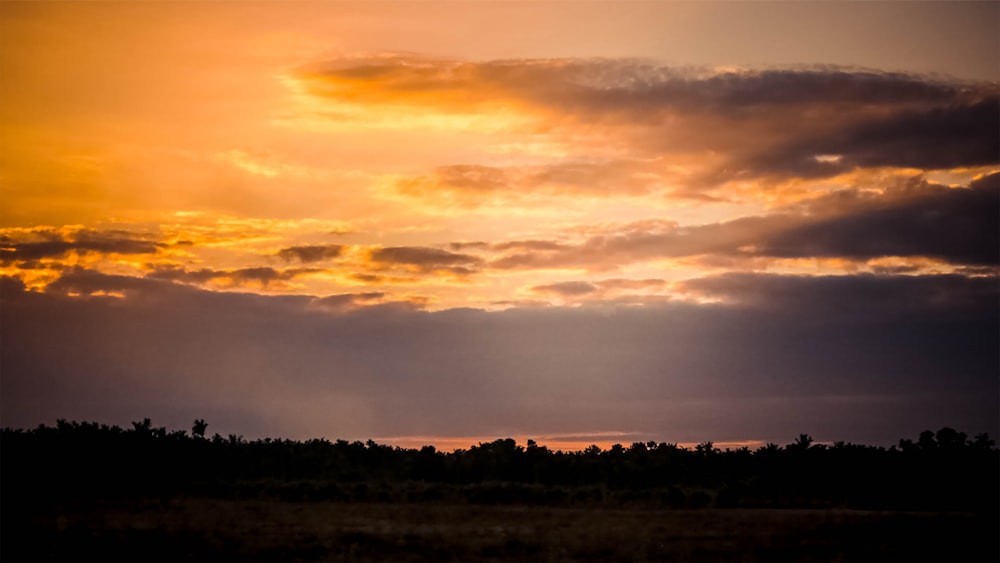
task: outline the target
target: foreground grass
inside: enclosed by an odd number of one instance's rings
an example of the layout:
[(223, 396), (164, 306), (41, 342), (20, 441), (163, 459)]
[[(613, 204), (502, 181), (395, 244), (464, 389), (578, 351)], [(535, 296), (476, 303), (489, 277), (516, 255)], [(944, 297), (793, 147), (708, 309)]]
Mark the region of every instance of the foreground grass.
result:
[(94, 502), (31, 508), (15, 521), (5, 514), (3, 560), (603, 560), (998, 560), (995, 520), (962, 513), (913, 513), (831, 510), (752, 509), (668, 509), (492, 506), (436, 504), (305, 502), (261, 500), (225, 500), (188, 497), (168, 500)]

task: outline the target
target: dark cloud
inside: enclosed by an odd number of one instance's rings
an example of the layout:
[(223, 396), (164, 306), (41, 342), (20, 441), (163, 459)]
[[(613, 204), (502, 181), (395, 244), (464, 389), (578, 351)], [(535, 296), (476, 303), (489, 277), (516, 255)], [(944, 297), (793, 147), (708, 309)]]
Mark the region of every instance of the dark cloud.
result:
[(58, 279), (47, 285), (45, 289), (46, 293), (63, 294), (76, 293), (82, 295), (88, 295), (99, 292), (134, 292), (146, 289), (164, 290), (164, 282), (128, 276), (107, 274), (77, 266), (65, 269)]
[(269, 283), (275, 281), (287, 281), (306, 274), (321, 272), (325, 270), (314, 268), (295, 268), (283, 270), (278, 270), (267, 267), (253, 267), (226, 271), (223, 276), (237, 283), (244, 283), (250, 281), (256, 281), (266, 286)]
[(385, 281), (385, 276), (374, 274), (366, 274), (356, 273), (350, 275), (350, 278), (354, 280), (366, 283), (379, 283)]
[(379, 274), (361, 273), (354, 273), (349, 275), (350, 279), (367, 284), (405, 284), (418, 282), (421, 279), (414, 277), (388, 276)]
[[(734, 179), (808, 177), (828, 177), (859, 167), (886, 166), (937, 169), (1000, 163), (1000, 108), (995, 85), (967, 83), (913, 75), (836, 67), (812, 67), (719, 73), (703, 69), (675, 69), (635, 60), (583, 59), (552, 59), (469, 62), (399, 55), (365, 59), (343, 59), (305, 69), (300, 76), (317, 96), (335, 98), (358, 96), (357, 84), (366, 84), (364, 104), (429, 104), (434, 112), (486, 113), (502, 99), (535, 109), (544, 130), (557, 134), (602, 136), (629, 147), (633, 154), (656, 155), (710, 151), (721, 159), (716, 169), (691, 176), (676, 193), (687, 198), (712, 198), (703, 188)], [(573, 191), (644, 193), (661, 180), (634, 174), (639, 161), (606, 162), (562, 162), (525, 172), (477, 165), (442, 167), (434, 175), (405, 182), (401, 190), (433, 196), (430, 186), (480, 194), (504, 193), (512, 187), (562, 186)], [(352, 87), (337, 87), (346, 79)], [(840, 159), (816, 159), (826, 154)]]
[(370, 256), (373, 263), (383, 267), (403, 266), (412, 268), (420, 272), (426, 272), (443, 271), (461, 275), (471, 274), (480, 267), (483, 261), (480, 257), (468, 254), (450, 252), (445, 250), (427, 247), (385, 247), (372, 250)]
[(270, 283), (278, 281), (287, 281), (297, 277), (322, 270), (304, 268), (281, 270), (263, 267), (228, 270), (214, 270), (210, 269), (186, 270), (180, 267), (158, 265), (145, 277), (139, 277), (107, 274), (77, 266), (65, 268), (59, 278), (45, 287), (47, 293), (88, 295), (99, 292), (133, 292), (145, 289), (153, 289), (164, 290), (175, 282), (198, 285), (213, 281), (222, 281), (232, 285), (244, 285), (251, 282), (256, 282), (266, 287)]
[(927, 256), (954, 263), (979, 265), (1000, 263), (1000, 174), (994, 174), (975, 181), (967, 188), (950, 188), (925, 184), (916, 187), (913, 194), (904, 200), (885, 205), (874, 202), (870, 208), (839, 216), (795, 226), (760, 241), (755, 254), (780, 257), (841, 257), (864, 259), (892, 256)]
[(576, 113), (603, 113), (628, 110), (649, 115), (649, 111), (669, 107), (681, 110), (714, 113), (808, 105), (819, 102), (837, 105), (937, 104), (947, 102), (962, 94), (962, 87), (910, 75), (829, 67), (716, 73), (704, 70), (665, 67), (637, 60), (609, 59), (527, 59), (484, 62), (465, 62), (400, 55), (366, 59), (343, 59), (304, 69), (301, 74), (319, 95), (335, 97), (345, 91), (324, 86), (344, 79), (378, 86), (386, 101), (427, 94), (455, 94), (458, 103), (470, 105), (505, 97), (515, 98)]
[(29, 263), (45, 258), (61, 258), (72, 252), (83, 254), (91, 253), (110, 254), (154, 254), (163, 245), (153, 240), (123, 231), (98, 231), (82, 229), (69, 236), (65, 236), (55, 230), (30, 233), (29, 238), (20, 239), (7, 235), (0, 237), (0, 261), (5, 264), (22, 261)]
[(268, 267), (256, 267), (226, 270), (206, 269), (188, 270), (178, 266), (160, 265), (152, 265), (153, 270), (147, 276), (151, 278), (174, 281), (192, 284), (201, 284), (216, 280), (222, 280), (234, 285), (243, 285), (253, 281), (266, 287), (270, 283), (277, 281), (288, 281), (300, 276), (325, 271), (318, 268), (292, 268), (281, 270)]
[(865, 123), (845, 132), (842, 139), (823, 153), (845, 154), (845, 160), (864, 167), (885, 166), (909, 167), (927, 169), (942, 169), (1000, 164), (1000, 98), (995, 96), (973, 103), (934, 108), (918, 112), (907, 112), (880, 122)]
[(1000, 263), (1000, 173), (977, 179), (965, 188), (951, 188), (916, 180), (879, 196), (859, 195), (857, 191), (838, 192), (818, 199), (805, 206), (794, 206), (767, 216), (745, 217), (721, 223), (685, 227), (663, 222), (641, 222), (603, 230), (576, 244), (542, 241), (499, 243), (492, 246), (498, 250), (514, 250), (490, 261), (490, 267), (500, 269), (575, 268), (602, 270), (646, 259), (695, 256), (728, 257), (793, 258), (830, 257), (866, 260), (892, 256), (934, 258), (955, 264), (980, 265)]
[(820, 319), (828, 320), (846, 316), (868, 316), (872, 307), (884, 315), (907, 315), (914, 311), (968, 311), (978, 306), (1000, 307), (1000, 288), (995, 277), (966, 277), (958, 274), (910, 276), (884, 275), (795, 276), (737, 273), (729, 273), (690, 280), (679, 284), (683, 290), (709, 297), (719, 298), (743, 306), (762, 308), (772, 311), (788, 311), (796, 315), (805, 310), (821, 315)]
[[(791, 137), (783, 146), (768, 147), (763, 151), (739, 157), (729, 164), (728, 171), (717, 172), (714, 181), (721, 181), (741, 174), (795, 176), (812, 178), (833, 176), (856, 168), (879, 167), (899, 167), (923, 169), (946, 169), (1000, 164), (1000, 137), (996, 134), (1000, 127), (1000, 98), (994, 96), (986, 99), (918, 110), (908, 110), (879, 119), (866, 120), (850, 126), (817, 132), (812, 136), (806, 131)], [(837, 158), (833, 161), (824, 161), (816, 158), (823, 155)]]
[(14, 279), (1, 279), (2, 424), (27, 427), (61, 418), (98, 420), (122, 424), (148, 416), (159, 424), (185, 429), (193, 418), (206, 418), (220, 432), (259, 436), (358, 438), (392, 435), (448, 435), (458, 428), (470, 435), (636, 432), (670, 441), (737, 439), (788, 440), (805, 431), (817, 438), (888, 443), (926, 428), (948, 426), (997, 435), (1000, 324), (996, 278), (844, 276), (838, 279), (773, 276), (711, 278), (686, 282), (690, 290), (734, 300), (733, 304), (700, 305), (671, 303), (638, 307), (522, 308), (493, 313), (464, 309), (429, 313), (398, 307), (355, 307), (339, 313), (316, 307), (313, 299), (204, 291), (166, 282), (77, 272), (76, 283), (89, 279), (130, 291), (121, 299), (80, 299), (53, 292), (34, 294)]
[(338, 257), (343, 253), (345, 247), (341, 245), (305, 245), (301, 246), (294, 246), (282, 249), (276, 254), (285, 261), (289, 262), (295, 259), (302, 263), (310, 263)]
[(196, 284), (202, 284), (218, 278), (224, 277), (225, 273), (219, 270), (204, 268), (193, 270), (188, 270), (180, 266), (153, 264), (146, 264), (152, 271), (146, 275), (150, 278)]
[(715, 111), (724, 111), (742, 107), (755, 108), (822, 103), (860, 105), (933, 104), (950, 101), (961, 94), (960, 88), (946, 83), (930, 81), (921, 77), (899, 73), (854, 70), (837, 67), (817, 67), (811, 68), (723, 73), (701, 81), (667, 89), (684, 91), (689, 107), (708, 107)]

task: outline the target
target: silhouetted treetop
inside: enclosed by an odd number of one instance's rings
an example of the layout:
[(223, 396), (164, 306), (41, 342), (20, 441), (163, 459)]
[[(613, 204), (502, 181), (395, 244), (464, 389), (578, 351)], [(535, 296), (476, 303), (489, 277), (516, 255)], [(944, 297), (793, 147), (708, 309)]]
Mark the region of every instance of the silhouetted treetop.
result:
[(616, 444), (604, 451), (595, 444), (576, 452), (553, 451), (530, 440), (525, 447), (508, 437), (447, 453), (430, 446), (410, 450), (374, 442), (316, 439), (301, 441), (268, 438), (249, 441), (238, 435), (203, 437), (208, 424), (202, 419), (195, 419), (191, 434), (153, 426), (148, 417), (126, 429), (96, 423), (59, 420), (54, 428), (42, 425), (30, 430), (4, 429), (1, 434), (4, 491), (21, 483), (43, 483), (55, 493), (62, 488), (133, 491), (186, 490), (231, 490), (242, 482), (408, 483), (417, 482), (480, 487), (487, 483), (514, 483), (532, 487), (561, 488), (597, 487), (609, 491), (647, 491), (638, 497), (676, 504), (698, 490), (713, 491), (710, 500), (720, 505), (819, 503), (825, 506), (881, 506), (980, 509), (996, 506), (999, 451), (987, 433), (971, 438), (951, 428), (921, 432), (916, 441), (904, 438), (893, 448), (845, 443), (818, 444), (806, 433), (784, 447), (771, 442), (753, 451), (747, 447), (721, 450), (708, 440), (690, 449), (663, 442)]

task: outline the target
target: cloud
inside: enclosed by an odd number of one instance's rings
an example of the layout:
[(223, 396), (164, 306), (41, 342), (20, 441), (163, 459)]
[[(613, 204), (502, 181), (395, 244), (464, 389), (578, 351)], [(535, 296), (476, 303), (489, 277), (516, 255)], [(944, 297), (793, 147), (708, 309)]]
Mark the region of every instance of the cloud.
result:
[(205, 268), (194, 270), (187, 270), (181, 267), (168, 265), (153, 265), (153, 270), (147, 275), (151, 278), (174, 281), (192, 284), (202, 284), (212, 281), (219, 281), (229, 285), (245, 285), (251, 283), (255, 283), (265, 288), (274, 282), (282, 282), (289, 281), (301, 276), (326, 271), (318, 268), (292, 268), (281, 270), (268, 267), (253, 267), (236, 269), (220, 270)]
[(349, 279), (366, 284), (410, 284), (419, 282), (420, 278), (414, 277), (388, 276), (379, 274), (361, 273), (353, 273), (348, 276)]
[[(610, 294), (617, 294), (630, 291), (657, 290), (663, 289), (667, 283), (661, 279), (632, 279), (614, 278), (594, 282), (578, 281), (570, 281), (538, 285), (528, 288), (532, 293), (553, 296), (568, 299), (591, 298), (603, 300)], [(657, 301), (656, 296), (642, 296), (651, 297), (650, 302)]]
[(430, 247), (384, 247), (371, 250), (369, 255), (372, 263), (378, 267), (386, 268), (401, 267), (420, 273), (441, 272), (447, 272), (459, 275), (467, 275), (475, 272), (482, 263), (482, 258), (469, 254), (457, 253)]
[(591, 283), (580, 281), (564, 282), (534, 286), (530, 289), (534, 293), (564, 297), (575, 297), (588, 294), (597, 291), (597, 287)]
[(934, 108), (921, 112), (909, 111), (880, 122), (866, 123), (846, 132), (839, 144), (830, 146), (828, 152), (844, 154), (846, 159), (864, 167), (891, 166), (930, 169), (943, 169), (1000, 164), (1000, 138), (995, 134), (1000, 127), (1000, 97), (993, 96), (969, 104)]
[(46, 286), (45, 293), (60, 294), (72, 294), (87, 295), (117, 292), (129, 293), (152, 289), (156, 291), (163, 291), (169, 283), (130, 276), (107, 274), (77, 266), (73, 266), (64, 270), (56, 280)]
[(603, 234), (593, 235), (576, 244), (561, 243), (550, 246), (519, 247), (515, 250), (490, 261), (490, 266), (499, 270), (552, 269), (584, 269), (594, 271), (611, 269), (638, 261), (719, 253), (727, 254), (736, 253), (739, 248), (752, 244), (766, 233), (782, 229), (801, 220), (791, 215), (775, 215), (764, 217), (748, 217), (721, 223), (681, 228), (662, 223), (642, 223), (621, 225), (617, 231), (602, 229)]
[[(647, 307), (670, 302), (674, 296), (663, 292), (668, 287), (666, 281), (661, 279), (633, 279), (616, 278), (594, 281), (573, 280), (532, 286), (525, 290), (529, 293), (556, 301), (548, 304), (557, 304), (563, 306), (576, 306), (595, 305), (612, 308), (624, 306), (638, 306)], [(534, 307), (539, 305), (529, 300), (497, 304), (506, 307)]]
[(972, 182), (967, 188), (951, 188), (919, 183), (910, 189), (907, 198), (883, 205), (876, 201), (868, 209), (862, 208), (850, 213), (797, 225), (761, 240), (754, 252), (759, 255), (782, 257), (845, 257), (855, 259), (865, 259), (889, 256), (927, 256), (958, 264), (985, 265), (1000, 263), (1000, 213), (996, 207), (1000, 197), (1000, 174), (993, 174)]
[(887, 257), (928, 257), (959, 265), (980, 265), (1000, 263), (1000, 215), (995, 207), (1000, 195), (1000, 174), (990, 174), (974, 181), (967, 187), (951, 188), (916, 179), (878, 195), (859, 195), (858, 190), (844, 190), (813, 200), (807, 205), (790, 206), (769, 215), (744, 217), (719, 223), (683, 227), (671, 222), (647, 221), (615, 226), (590, 227), (580, 232), (591, 236), (576, 244), (551, 241), (496, 243), (491, 248), (512, 251), (490, 260), (490, 267), (502, 270), (554, 268), (600, 270), (645, 260), (699, 256), (759, 258), (797, 258), (832, 257), (863, 261)]
[(270, 283), (274, 281), (287, 281), (303, 275), (324, 271), (322, 269), (312, 268), (297, 268), (282, 270), (266, 267), (253, 267), (225, 271), (223, 276), (235, 283), (244, 283), (250, 281), (255, 281), (260, 283), (265, 287)]
[(1000, 163), (1000, 141), (995, 133), (1000, 127), (1000, 97), (995, 96), (973, 102), (918, 110), (904, 110), (881, 119), (870, 119), (853, 125), (825, 131), (817, 131), (811, 136), (804, 131), (787, 140), (783, 145), (748, 154), (729, 164), (727, 172), (716, 172), (715, 182), (752, 172), (756, 175), (774, 174), (785, 177), (817, 178), (834, 176), (858, 168), (893, 167), (929, 170), (995, 165)]
[(785, 311), (797, 315), (807, 310), (828, 321), (843, 317), (869, 316), (873, 307), (882, 315), (908, 315), (914, 312), (939, 311), (968, 311), (980, 306), (1000, 306), (1000, 294), (996, 277), (968, 277), (956, 274), (911, 276), (862, 274), (831, 276), (796, 276), (742, 273), (729, 273), (687, 280), (676, 285), (677, 289), (703, 296), (718, 298), (742, 306), (761, 308), (773, 311)]
[[(558, 229), (551, 239), (535, 238), (489, 241), (456, 242), (442, 247), (423, 246), (359, 247), (348, 253), (343, 245), (302, 245), (282, 247), (275, 255), (289, 262), (300, 262), (305, 266), (329, 258), (350, 258), (344, 281), (375, 285), (415, 283), (428, 274), (464, 277), (484, 271), (499, 275), (513, 271), (550, 270), (609, 272), (631, 264), (668, 259), (685, 259), (690, 264), (758, 269), (795, 260), (841, 261), (838, 267), (884, 273), (955, 271), (956, 267), (993, 266), (1000, 263), (1000, 216), (994, 205), (1000, 197), (1000, 173), (984, 174), (963, 187), (952, 187), (928, 181), (922, 176), (900, 177), (872, 185), (861, 183), (757, 216), (746, 216), (718, 223), (682, 225), (674, 221), (654, 218), (624, 223), (593, 223)], [(39, 288), (56, 279), (56, 273), (70, 265), (54, 263), (72, 252), (99, 253), (170, 252), (165, 244), (120, 231), (75, 231), (67, 235), (53, 229), (28, 232), (8, 231), (3, 247), (19, 271), (34, 270), (29, 285)], [(218, 287), (258, 287), (270, 290), (294, 289), (293, 279), (330, 271), (315, 267), (282, 268), (252, 265), (242, 268), (189, 268), (150, 261), (146, 267), (151, 278)], [(599, 285), (591, 297), (611, 298), (612, 287)], [(113, 270), (88, 261), (89, 268), (120, 272), (120, 268)]]
[[(319, 102), (335, 107), (351, 107), (356, 120), (395, 111), (406, 115), (495, 116), (498, 126), (520, 135), (543, 133), (576, 150), (574, 155), (535, 167), (498, 167), (472, 163), (438, 168), (433, 174), (406, 179), (397, 186), (402, 193), (426, 197), (442, 192), (463, 196), (465, 202), (540, 190), (560, 193), (641, 194), (662, 185), (672, 185), (675, 196), (711, 200), (711, 188), (735, 180), (833, 177), (859, 167), (890, 167), (942, 169), (998, 164), (1000, 144), (995, 133), (1000, 125), (1000, 99), (993, 84), (967, 83), (914, 75), (828, 66), (718, 72), (710, 69), (670, 68), (643, 61), (616, 59), (530, 59), (478, 62), (396, 55), (366, 58), (344, 58), (303, 68), (295, 77)], [(647, 159), (667, 156), (689, 170), (680, 175)], [(617, 151), (629, 153), (630, 159), (609, 157)], [(580, 155), (605, 156), (597, 161), (581, 159)]]
[(296, 259), (302, 263), (308, 263), (321, 261), (325, 259), (338, 258), (343, 252), (345, 247), (341, 245), (303, 245), (301, 246), (294, 246), (281, 249), (277, 254), (282, 259), (287, 262)]
[(595, 114), (630, 111), (640, 115), (665, 108), (713, 113), (813, 105), (819, 102), (841, 105), (921, 105), (947, 103), (963, 93), (956, 86), (909, 75), (828, 67), (777, 70), (716, 72), (709, 69), (670, 68), (643, 61), (624, 59), (528, 59), (474, 62), (389, 54), (370, 58), (345, 58), (303, 68), (299, 75), (317, 96), (354, 101), (370, 94), (372, 104), (408, 104), (432, 107), (491, 107), (499, 101), (516, 100), (540, 106), (563, 106), (566, 113)]
[[(121, 299), (72, 298), (61, 292), (32, 293), (10, 277), (0, 280), (4, 334), (0, 347), (4, 390), (0, 403), (4, 426), (30, 426), (60, 418), (98, 420), (122, 424), (148, 416), (160, 424), (184, 429), (194, 417), (207, 419), (220, 431), (255, 436), (353, 438), (408, 435), (446, 435), (458, 428), (471, 435), (542, 435), (623, 429), (663, 440), (745, 439), (786, 440), (803, 431), (818, 438), (886, 443), (924, 428), (948, 426), (996, 434), (1000, 324), (996, 278), (847, 276), (820, 279), (779, 276), (723, 277), (689, 281), (686, 289), (734, 299), (732, 304), (667, 303), (639, 308), (533, 307), (494, 312), (452, 310), (430, 313), (399, 307), (347, 307), (339, 312), (316, 306), (315, 299), (206, 291), (163, 281), (77, 272), (74, 282), (127, 290)], [(376, 301), (374, 295), (332, 298), (331, 304)]]
[(154, 240), (124, 231), (97, 231), (83, 228), (65, 235), (62, 230), (50, 229), (35, 229), (28, 233), (6, 234), (0, 236), (0, 261), (5, 264), (22, 262), (28, 265), (45, 258), (61, 258), (72, 252), (80, 254), (96, 253), (101, 254), (122, 254), (129, 255), (157, 253), (163, 245)]

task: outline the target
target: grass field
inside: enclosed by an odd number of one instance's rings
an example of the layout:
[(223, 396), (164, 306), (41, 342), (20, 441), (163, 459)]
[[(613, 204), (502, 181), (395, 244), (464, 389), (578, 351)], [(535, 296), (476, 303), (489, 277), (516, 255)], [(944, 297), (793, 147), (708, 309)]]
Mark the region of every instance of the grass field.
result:
[(838, 510), (574, 508), (425, 504), (300, 502), (185, 498), (162, 501), (84, 503), (33, 508), (13, 523), (6, 514), (3, 560), (619, 560), (998, 560), (995, 521), (961, 513), (911, 513)]

